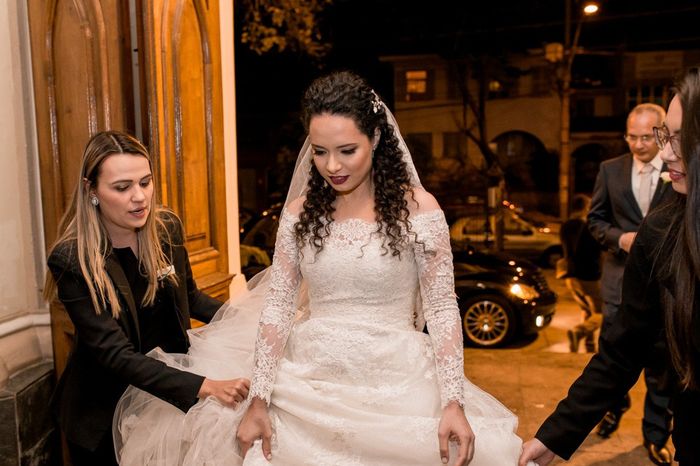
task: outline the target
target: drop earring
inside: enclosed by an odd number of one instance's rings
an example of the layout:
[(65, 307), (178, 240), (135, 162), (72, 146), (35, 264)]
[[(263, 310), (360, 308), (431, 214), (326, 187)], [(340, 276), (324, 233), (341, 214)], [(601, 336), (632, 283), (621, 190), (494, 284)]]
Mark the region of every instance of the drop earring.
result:
[(94, 195), (90, 197), (90, 201), (93, 206), (97, 207), (99, 204), (99, 199), (95, 196)]

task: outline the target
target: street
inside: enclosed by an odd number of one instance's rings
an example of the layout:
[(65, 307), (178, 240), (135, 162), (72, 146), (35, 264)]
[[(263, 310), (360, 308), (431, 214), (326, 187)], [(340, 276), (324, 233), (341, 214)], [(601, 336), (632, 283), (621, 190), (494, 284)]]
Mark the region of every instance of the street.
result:
[[(548, 282), (559, 296), (556, 313), (550, 326), (541, 332), (533, 342), (502, 349), (489, 350), (475, 349), (465, 349), (465, 373), (470, 380), (497, 398), (519, 416), (518, 434), (525, 440), (532, 438), (539, 426), (554, 409), (559, 401), (564, 398), (571, 383), (578, 377), (590, 358), (590, 354), (569, 354), (566, 331), (580, 320), (580, 311), (566, 289), (563, 280), (556, 280), (551, 269), (545, 271)], [(575, 466), (593, 465), (626, 466), (651, 464), (642, 445), (641, 422), (645, 389), (643, 379), (641, 378), (630, 393), (632, 400), (631, 409), (623, 416), (619, 430), (608, 439), (604, 440), (592, 433), (568, 463), (557, 460), (550, 464), (565, 464)]]

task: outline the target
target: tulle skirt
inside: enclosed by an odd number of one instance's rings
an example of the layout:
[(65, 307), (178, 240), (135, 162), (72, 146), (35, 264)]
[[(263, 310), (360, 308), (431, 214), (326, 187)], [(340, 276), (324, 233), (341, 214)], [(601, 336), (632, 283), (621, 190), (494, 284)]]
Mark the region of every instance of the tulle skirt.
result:
[[(225, 407), (212, 398), (201, 401), (185, 413), (164, 401), (130, 386), (118, 405), (114, 420), (114, 433), (117, 456), (121, 465), (244, 465), (305, 465), (372, 466), (441, 465), (437, 432), (441, 411), (435, 363), (429, 337), (421, 332), (375, 328), (371, 324), (317, 318), (297, 322), (292, 332), (278, 370), (269, 410), (273, 431), (271, 464), (263, 457), (259, 441), (242, 459), (235, 437), (238, 425), (248, 405), (245, 401), (235, 409)], [(167, 354), (156, 349), (149, 355), (170, 365), (215, 379), (250, 377), (258, 316), (253, 312), (225, 305), (212, 323), (190, 333), (191, 347), (187, 355)], [(465, 413), (475, 435), (475, 456), (470, 466), (516, 466), (522, 445), (516, 434), (517, 417), (492, 397), (465, 379)], [(456, 445), (451, 445), (451, 465), (457, 455)]]

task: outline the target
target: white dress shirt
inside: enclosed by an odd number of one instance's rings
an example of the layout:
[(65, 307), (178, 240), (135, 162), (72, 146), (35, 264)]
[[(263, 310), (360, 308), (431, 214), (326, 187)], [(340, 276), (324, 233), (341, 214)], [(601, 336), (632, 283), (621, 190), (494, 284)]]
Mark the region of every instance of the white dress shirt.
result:
[[(635, 198), (639, 206), (639, 198), (641, 179), (641, 170), (646, 164), (638, 160), (637, 158), (633, 156), (632, 173), (632, 190)], [(651, 189), (652, 197), (656, 190), (663, 165), (663, 162), (659, 153), (648, 163), (653, 166)]]

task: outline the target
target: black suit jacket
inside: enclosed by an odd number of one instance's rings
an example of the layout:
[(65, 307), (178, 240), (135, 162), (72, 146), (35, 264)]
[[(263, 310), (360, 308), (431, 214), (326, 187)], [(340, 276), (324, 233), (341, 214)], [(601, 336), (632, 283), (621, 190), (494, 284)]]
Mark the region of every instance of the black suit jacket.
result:
[[(604, 301), (619, 305), (621, 301), (622, 278), (626, 259), (628, 254), (619, 247), (619, 238), (624, 233), (637, 231), (643, 220), (643, 216), (632, 191), (632, 178), (633, 156), (630, 152), (601, 163), (595, 185), (590, 209), (588, 215), (589, 228), (595, 239), (608, 250), (604, 260), (601, 281), (601, 296)], [(672, 189), (659, 179), (650, 207), (650, 211), (659, 206), (664, 204), (674, 195)]]
[[(537, 431), (536, 437), (559, 456), (568, 459), (604, 415), (637, 381), (643, 368), (657, 357), (659, 345), (665, 343), (664, 316), (660, 299), (661, 284), (653, 271), (658, 269), (655, 252), (663, 238), (665, 229), (669, 223), (670, 209), (660, 208), (650, 214), (642, 225), (635, 240), (625, 269), (623, 283), (623, 306), (607, 332), (600, 335), (599, 352), (591, 360), (581, 375), (571, 387), (567, 396)], [(700, 391), (682, 391), (672, 396), (672, 405), (674, 412), (674, 427), (673, 436), (677, 460), (689, 465), (700, 464)], [(700, 358), (700, 319), (694, 322), (697, 345), (695, 358)]]
[[(52, 399), (52, 408), (68, 440), (89, 450), (94, 450), (106, 435), (111, 435), (112, 419), (117, 402), (128, 385), (133, 385), (157, 396), (185, 411), (197, 402), (197, 395), (204, 377), (172, 368), (163, 363), (142, 354), (138, 310), (125, 274), (115, 256), (111, 253), (106, 259), (106, 270), (117, 289), (122, 309), (118, 319), (113, 318), (109, 306), (97, 314), (91, 301), (86, 282), (79, 268), (75, 241), (58, 244), (48, 259), (48, 264), (57, 284), (59, 298), (65, 307), (75, 327), (75, 344)], [(222, 303), (199, 291), (194, 282), (179, 220), (171, 214), (163, 214), (170, 236), (164, 235), (163, 247), (177, 276), (178, 286), (164, 279), (155, 299), (162, 300), (165, 308), (173, 311), (173, 335), (167, 343), (168, 351), (185, 353), (190, 345), (186, 332), (190, 327), (190, 315), (205, 322), (209, 322)]]

